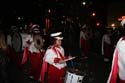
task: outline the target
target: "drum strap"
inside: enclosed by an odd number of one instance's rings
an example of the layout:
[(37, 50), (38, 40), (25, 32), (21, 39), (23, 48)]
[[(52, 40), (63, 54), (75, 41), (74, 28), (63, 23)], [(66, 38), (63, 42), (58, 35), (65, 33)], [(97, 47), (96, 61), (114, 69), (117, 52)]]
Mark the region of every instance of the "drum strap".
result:
[(65, 58), (63, 54), (58, 50), (54, 47), (52, 48), (53, 50), (57, 55), (58, 58), (58, 53), (60, 57), (62, 57), (60, 58), (64, 60)]

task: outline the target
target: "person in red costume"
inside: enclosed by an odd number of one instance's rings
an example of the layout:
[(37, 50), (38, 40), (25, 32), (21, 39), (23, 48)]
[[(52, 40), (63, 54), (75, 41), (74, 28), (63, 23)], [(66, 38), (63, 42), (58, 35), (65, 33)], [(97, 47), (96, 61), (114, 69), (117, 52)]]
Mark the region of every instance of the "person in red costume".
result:
[[(107, 83), (125, 83), (125, 36), (124, 36), (122, 37), (121, 37), (117, 43), (114, 53), (113, 58), (111, 70)], [(125, 18), (121, 23), (122, 26), (125, 27)]]
[(81, 49), (82, 53), (82, 54), (86, 60), (88, 58), (89, 48), (89, 40), (88, 42), (89, 38), (87, 30), (87, 26), (85, 25), (83, 25), (80, 32), (80, 44), (79, 42), (80, 46)]
[(101, 51), (102, 49), (102, 55), (104, 56), (104, 60), (105, 62), (109, 62), (110, 61), (110, 57), (112, 57), (113, 51), (113, 47), (111, 39), (112, 33), (111, 29), (108, 29), (105, 33), (102, 38), (102, 46)]
[[(61, 47), (63, 37), (59, 36), (63, 33), (60, 32), (56, 32), (58, 33), (52, 33), (51, 36), (53, 38), (53, 42), (51, 46), (49, 46), (47, 50), (43, 59), (45, 59), (42, 61), (44, 61), (42, 66), (41, 77), (41, 83), (46, 83), (46, 81), (48, 81), (47, 83), (64, 83), (64, 79), (66, 71), (66, 69), (65, 69), (67, 65), (66, 64), (65, 59), (67, 59), (64, 55), (64, 50), (62, 46)], [(45, 72), (46, 72), (48, 73), (47, 78), (49, 79), (45, 80)]]
[[(125, 69), (125, 55), (124, 57), (125, 53), (125, 50), (124, 52), (125, 48), (125, 36), (121, 38), (120, 39), (117, 44), (114, 52), (112, 66), (111, 70), (107, 83), (125, 83), (125, 71), (124, 73)], [(120, 79), (120, 82), (118, 82), (118, 79)]]
[(32, 25), (31, 30), (32, 31), (30, 36), (28, 37), (27, 37), (26, 41), (26, 45), (25, 46), (27, 47), (24, 48), (24, 52), (21, 64), (24, 64), (29, 61), (30, 62), (29, 71), (28, 69), (30, 76), (30, 78), (35, 78), (35, 80), (39, 80), (40, 76), (41, 67), (43, 60), (42, 62), (45, 51), (43, 50), (41, 50), (44, 42), (43, 38), (40, 36), (40, 27), (37, 25)]

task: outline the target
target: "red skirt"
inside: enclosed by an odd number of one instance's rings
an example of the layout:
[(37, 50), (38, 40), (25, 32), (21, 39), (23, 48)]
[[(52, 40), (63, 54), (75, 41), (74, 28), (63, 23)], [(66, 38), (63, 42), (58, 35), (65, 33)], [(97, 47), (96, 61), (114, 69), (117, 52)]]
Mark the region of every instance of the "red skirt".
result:
[(60, 69), (58, 69), (52, 65), (50, 65), (48, 71), (48, 83), (64, 83), (64, 78), (66, 71), (64, 68)]

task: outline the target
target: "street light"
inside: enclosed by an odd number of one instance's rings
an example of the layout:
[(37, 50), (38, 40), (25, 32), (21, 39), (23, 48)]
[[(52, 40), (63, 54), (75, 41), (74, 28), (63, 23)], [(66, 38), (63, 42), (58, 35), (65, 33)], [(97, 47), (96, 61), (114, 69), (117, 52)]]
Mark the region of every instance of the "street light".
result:
[(86, 2), (82, 2), (82, 3), (85, 7), (86, 3)]
[(100, 22), (96, 22), (96, 26), (100, 26)]
[(19, 20), (21, 20), (21, 17), (16, 18)]
[(51, 13), (51, 9), (48, 9), (48, 13)]
[(113, 24), (111, 24), (112, 27), (116, 27), (115, 26), (114, 22)]
[(96, 13), (94, 12), (93, 11), (92, 16), (96, 16)]
[(116, 27), (115, 23), (112, 23), (111, 26), (114, 30)]

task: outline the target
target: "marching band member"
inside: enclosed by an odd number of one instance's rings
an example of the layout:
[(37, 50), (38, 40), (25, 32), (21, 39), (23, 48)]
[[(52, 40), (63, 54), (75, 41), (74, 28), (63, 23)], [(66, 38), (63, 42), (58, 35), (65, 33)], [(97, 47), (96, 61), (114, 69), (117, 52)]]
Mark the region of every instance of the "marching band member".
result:
[[(120, 39), (117, 43), (114, 53), (113, 58), (111, 71), (108, 79), (107, 83), (125, 83), (125, 36), (124, 36), (121, 38)], [(124, 28), (125, 22), (125, 18), (121, 23)], [(121, 82), (118, 82), (119, 81)]]
[(82, 51), (82, 54), (85, 58), (86, 60), (88, 58), (89, 48), (88, 37), (86, 25), (83, 25), (80, 32), (80, 47)]
[(30, 70), (29, 71), (31, 79), (33, 77), (37, 80), (39, 80), (41, 68), (42, 63), (42, 59), (44, 55), (44, 50), (41, 50), (41, 49), (43, 45), (44, 41), (40, 35), (40, 29), (38, 25), (33, 25), (31, 29), (32, 32), (30, 36), (28, 36), (26, 40), (25, 39), (26, 43), (25, 45), (24, 52), (22, 62), (21, 64), (25, 64), (29, 59), (30, 65), (30, 69), (29, 67)]
[(122, 37), (118, 42), (114, 52), (112, 64), (112, 67), (110, 75), (108, 80), (107, 83), (117, 83), (118, 76), (119, 77), (121, 82), (119, 83), (125, 83), (125, 70), (124, 72), (125, 68), (125, 55), (124, 57), (125, 53), (125, 50), (124, 52), (125, 46), (125, 37)]
[[(51, 36), (53, 39), (52, 45), (48, 47), (48, 48), (43, 59), (45, 59), (42, 61), (44, 61), (42, 66), (41, 79), (41, 83), (46, 83), (44, 82), (48, 81), (48, 83), (64, 83), (64, 78), (66, 70), (65, 68), (66, 66), (66, 62), (64, 61), (66, 58), (64, 55), (64, 50), (62, 46), (61, 47), (63, 37), (59, 36), (63, 33), (60, 32), (56, 32), (58, 33), (52, 33)], [(48, 72), (47, 78), (49, 79), (45, 80), (45, 73)]]
[(113, 47), (111, 41), (111, 37), (112, 33), (111, 35), (111, 30), (107, 30), (105, 34), (103, 35), (102, 40), (102, 45), (101, 52), (102, 50), (102, 55), (104, 55), (104, 61), (106, 62), (110, 61), (110, 59), (112, 55)]

